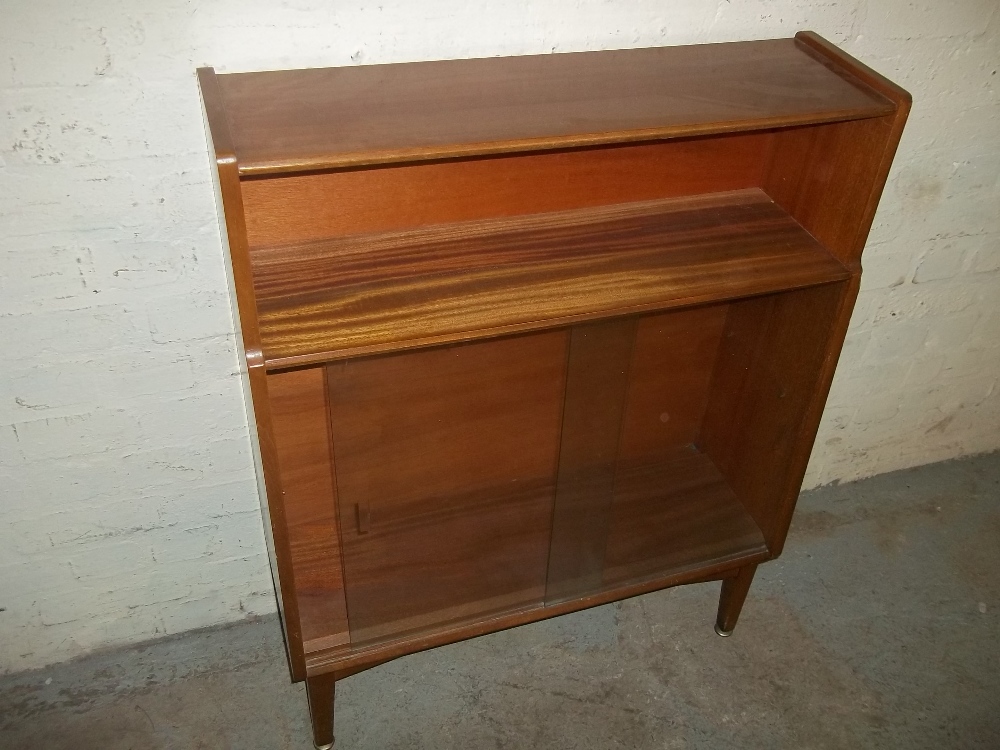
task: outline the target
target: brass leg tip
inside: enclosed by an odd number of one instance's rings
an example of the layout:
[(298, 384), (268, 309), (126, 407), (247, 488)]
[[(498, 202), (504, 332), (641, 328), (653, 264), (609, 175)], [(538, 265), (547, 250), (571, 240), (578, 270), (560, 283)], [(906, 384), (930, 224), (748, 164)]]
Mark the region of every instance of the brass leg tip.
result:
[(314, 747), (318, 750), (332, 750), (334, 746), (334, 742), (330, 742), (332, 743), (321, 745), (316, 745), (314, 742)]
[(715, 631), (719, 636), (724, 637), (728, 637), (732, 634), (733, 630), (731, 629), (727, 631), (720, 628), (720, 626), (716, 623), (714, 627)]

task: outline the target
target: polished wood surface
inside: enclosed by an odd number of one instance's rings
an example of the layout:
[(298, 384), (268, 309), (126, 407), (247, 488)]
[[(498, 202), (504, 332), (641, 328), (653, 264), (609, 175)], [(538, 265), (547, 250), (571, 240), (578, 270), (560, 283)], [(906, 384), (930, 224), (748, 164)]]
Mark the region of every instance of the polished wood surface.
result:
[(730, 308), (728, 304), (714, 304), (643, 317), (639, 320), (630, 371), (629, 386), (618, 461), (631, 464), (657, 462), (665, 458), (675, 449), (693, 444), (700, 432), (709, 396), (709, 387)]
[(757, 564), (751, 564), (738, 569), (737, 575), (723, 580), (719, 606), (716, 623), (716, 629), (719, 634), (725, 636), (731, 634), (737, 622), (757, 568)]
[(264, 352), (269, 367), (282, 367), (375, 352), (536, 329), (624, 313), (660, 309), (830, 282), (846, 278), (849, 272), (757, 188), (718, 194), (448, 225), (374, 235), (353, 235), (319, 243), (254, 249), (252, 256)]
[(334, 742), (334, 711), (336, 676), (332, 673), (315, 676), (310, 676), (306, 681), (306, 690), (313, 733), (313, 741), (316, 748), (324, 748), (332, 746)]
[(300, 682), (306, 675), (301, 629), (294, 578), (290, 562), (291, 554), (282, 498), (280, 472), (272, 435), (266, 376), (260, 342), (256, 302), (250, 266), (246, 225), (238, 168), (230, 128), (217, 77), (211, 68), (201, 68), (198, 72), (210, 152), (214, 155), (212, 174), (220, 220), (223, 229), (224, 260), (235, 329), (242, 385), (267, 548), (292, 678)]
[(775, 134), (769, 131), (567, 150), (406, 164), (391, 168), (338, 170), (242, 180), (242, 193), (247, 216), (247, 232), (252, 248), (324, 240), (332, 237), (413, 229), (431, 225), (605, 206), (613, 204), (732, 191), (760, 186)]
[[(799, 32), (795, 38), (832, 69), (863, 82), (893, 103), (893, 111), (853, 129), (848, 122), (832, 126), (823, 134), (808, 128), (782, 131), (776, 140), (762, 187), (853, 271), (850, 281), (844, 286), (826, 336), (826, 349), (798, 430), (795, 434), (773, 513), (776, 532), (770, 539), (772, 555), (780, 555), (783, 546), (847, 330), (860, 284), (861, 257), (911, 105), (910, 94), (812, 32)], [(792, 186), (809, 196), (807, 200), (795, 196)], [(804, 149), (800, 141), (803, 137), (812, 142)]]
[(891, 112), (893, 104), (859, 81), (847, 79), (814, 58), (794, 39), (658, 48), (238, 74), (220, 76), (242, 174), (264, 174), (534, 150), (768, 128), (878, 116)]
[(758, 565), (780, 555), (860, 283), (861, 254), (911, 102), (906, 92), (810, 32), (793, 39), (691, 47), (220, 76), (199, 70), (214, 164), (265, 525), (293, 679), (306, 679), (315, 738), (332, 741), (334, 683), (347, 676), (408, 653), (683, 583), (723, 581), (716, 627), (727, 633), (736, 622)]
[(655, 463), (621, 464), (616, 479), (602, 583), (609, 587), (636, 580), (662, 577), (666, 574), (744, 559), (748, 556), (767, 554), (767, 547), (761, 531), (708, 457), (690, 445), (675, 449)]
[(713, 565), (674, 573), (660, 578), (635, 582), (609, 588), (594, 594), (546, 606), (540, 605), (528, 606), (517, 610), (487, 615), (469, 622), (453, 623), (437, 629), (420, 631), (408, 637), (380, 642), (372, 642), (314, 653), (306, 656), (306, 661), (310, 676), (332, 673), (340, 674), (347, 670), (355, 673), (402, 656), (472, 638), (645, 594), (674, 586), (723, 580), (735, 575), (737, 566), (762, 562), (768, 558), (767, 554), (756, 553), (739, 560), (729, 560)]
[(816, 429), (805, 422), (813, 395), (820, 386), (824, 361), (830, 355), (832, 331), (849, 285), (845, 282), (732, 303), (699, 444), (711, 457), (762, 530), (770, 546), (786, 535), (788, 521), (780, 511), (785, 485), (777, 479), (786, 476), (804, 428)]
[(637, 321), (632, 318), (621, 318), (573, 327), (569, 346), (556, 495), (551, 536), (545, 597), (547, 603), (579, 597), (600, 589), (611, 506), (636, 333)]
[[(547, 604), (592, 594), (611, 584), (642, 575), (664, 576), (674, 571), (680, 563), (707, 562), (696, 536), (686, 539), (661, 528), (654, 509), (677, 494), (689, 494), (690, 467), (683, 461), (699, 431), (728, 306), (714, 305), (631, 319), (624, 318), (573, 327), (570, 346), (559, 470), (546, 591)], [(633, 537), (634, 553), (629, 560), (633, 566), (642, 567), (643, 573), (608, 573), (608, 565), (622, 569), (621, 534)], [(735, 543), (739, 550), (761, 551), (759, 530), (753, 544), (744, 545), (742, 537)], [(649, 510), (648, 525), (629, 508)], [(730, 490), (715, 492), (738, 509)], [(709, 484), (720, 482), (718, 471), (712, 468)], [(638, 501), (640, 495), (648, 501), (649, 509)], [(638, 528), (630, 527), (627, 518), (638, 522)], [(697, 499), (682, 508), (688, 513)], [(610, 549), (612, 563), (605, 561)], [(619, 536), (609, 542), (611, 532)]]
[(346, 602), (343, 581), (328, 411), (325, 370), (321, 367), (269, 374), (268, 381), (274, 440), (281, 474), (284, 506), (305, 652), (337, 646), (349, 642)]
[(352, 644), (542, 602), (551, 527), (566, 354), (566, 334), (554, 332), (502, 340), (336, 363), (327, 366), (343, 546), (345, 580)]

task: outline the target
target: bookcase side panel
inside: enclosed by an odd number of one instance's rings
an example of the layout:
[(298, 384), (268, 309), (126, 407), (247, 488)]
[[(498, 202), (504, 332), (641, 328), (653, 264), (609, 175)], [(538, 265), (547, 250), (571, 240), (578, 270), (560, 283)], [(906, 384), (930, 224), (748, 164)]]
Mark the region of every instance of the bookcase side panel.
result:
[(306, 671), (298, 609), (283, 507), (277, 457), (271, 428), (270, 409), (250, 261), (241, 183), (227, 115), (213, 68), (202, 68), (198, 70), (209, 151), (214, 156), (212, 173), (222, 233), (223, 253), (236, 338), (242, 386), (267, 549), (291, 676), (295, 682), (305, 679)]
[(839, 260), (849, 267), (857, 269), (882, 187), (879, 177), (884, 155), (894, 126), (893, 117), (872, 119), (788, 129), (776, 132), (771, 158), (765, 173), (762, 188), (779, 205), (789, 213)]
[(854, 303), (855, 285), (852, 280), (732, 303), (713, 378), (708, 406), (698, 445), (714, 462), (763, 533), (772, 557), (780, 554), (818, 425), (817, 408), (821, 413), (843, 338), (844, 312)]
[(283, 498), (304, 646), (306, 650), (337, 646), (349, 642), (332, 458), (325, 372), (323, 366), (268, 374), (268, 381), (274, 438), (281, 475)]

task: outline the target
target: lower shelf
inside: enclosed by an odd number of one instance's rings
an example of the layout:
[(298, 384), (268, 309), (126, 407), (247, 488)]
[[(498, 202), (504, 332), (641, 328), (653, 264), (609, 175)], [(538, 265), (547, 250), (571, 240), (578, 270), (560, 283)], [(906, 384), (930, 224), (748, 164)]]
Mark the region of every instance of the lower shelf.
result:
[(769, 555), (763, 536), (710, 459), (692, 446), (684, 446), (656, 462), (618, 467), (602, 573), (597, 583), (573, 596), (548, 597), (526, 604), (522, 600), (514, 606), (477, 601), (479, 612), (474, 618), (452, 619), (442, 610), (440, 621), (380, 640), (351, 643), (348, 631), (306, 641), (307, 663), (321, 671), (344, 669), (355, 663), (373, 661), (533, 621), (682, 583), (723, 578), (740, 566), (765, 560)]
[(692, 445), (677, 450), (662, 462), (618, 468), (609, 536), (604, 560), (603, 579), (605, 587), (614, 587), (684, 571), (744, 559), (747, 554), (766, 553), (767, 548), (761, 531), (739, 501), (711, 460)]

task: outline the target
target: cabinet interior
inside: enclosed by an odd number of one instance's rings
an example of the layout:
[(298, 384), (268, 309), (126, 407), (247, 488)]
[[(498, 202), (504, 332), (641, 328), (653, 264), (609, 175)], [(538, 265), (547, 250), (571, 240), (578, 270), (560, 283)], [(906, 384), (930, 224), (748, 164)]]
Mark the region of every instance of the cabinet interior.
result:
[[(769, 557), (768, 541), (780, 526), (781, 477), (809, 403), (813, 384), (799, 376), (803, 369), (818, 377), (825, 340), (843, 292), (843, 282), (734, 301), (616, 319), (551, 331), (354, 359), (269, 374), (268, 383), (288, 521), (294, 542), (292, 551), (306, 651), (408, 636), (427, 628), (444, 628), (492, 615), (577, 599), (690, 571), (718, 569)], [(805, 361), (792, 376), (772, 358), (791, 345)]]
[[(771, 131), (572, 151), (244, 179), (250, 255), (258, 297), (270, 403), (305, 652), (349, 652), (517, 612), (539, 610), (767, 559), (779, 547), (787, 519), (785, 476), (821, 375), (838, 312), (851, 292), (845, 265), (765, 192), (781, 133)], [(583, 290), (593, 308), (594, 278), (603, 276), (607, 308), (574, 317), (574, 295)], [(391, 328), (394, 338), (377, 338), (378, 320), (417, 322)], [(552, 187), (528, 200), (523, 197), (540, 172)], [(454, 294), (458, 315), (441, 315), (442, 289)], [(531, 289), (541, 265), (554, 270), (536, 295)], [(332, 302), (337, 314), (303, 315)], [(466, 195), (462, 185), (487, 185)]]
[(269, 390), (305, 652), (356, 649), (508, 613), (551, 606), (693, 572), (711, 572), (769, 558), (785, 521), (783, 477), (819, 378), (838, 310), (848, 292), (849, 273), (842, 262), (766, 192), (770, 176), (797, 170), (793, 161), (818, 157), (776, 148), (787, 137), (819, 143), (848, 122), (766, 131), (519, 155), (244, 178), (242, 188)]

